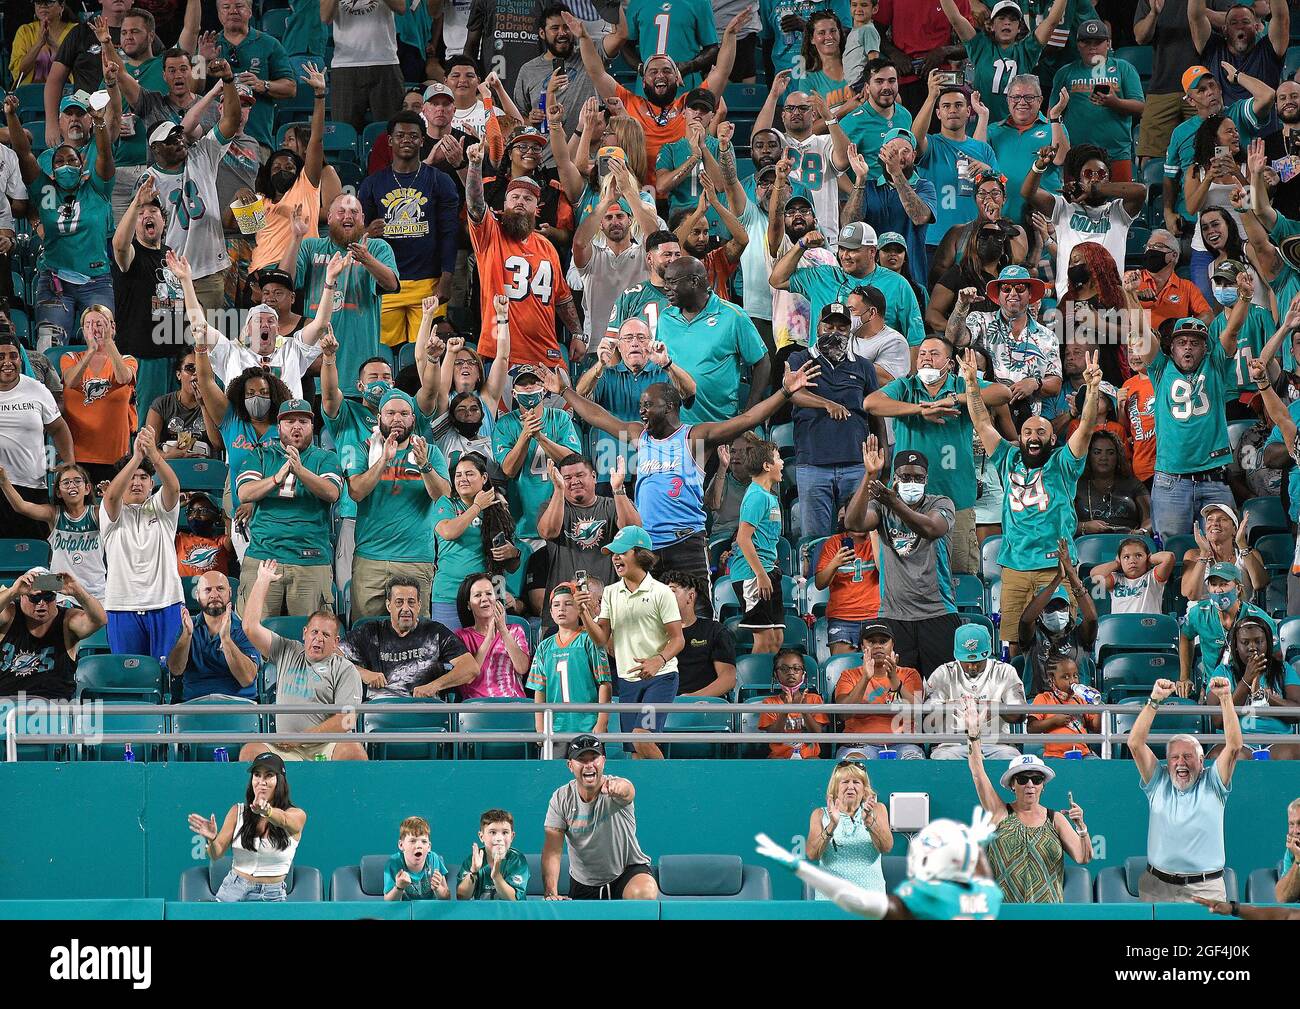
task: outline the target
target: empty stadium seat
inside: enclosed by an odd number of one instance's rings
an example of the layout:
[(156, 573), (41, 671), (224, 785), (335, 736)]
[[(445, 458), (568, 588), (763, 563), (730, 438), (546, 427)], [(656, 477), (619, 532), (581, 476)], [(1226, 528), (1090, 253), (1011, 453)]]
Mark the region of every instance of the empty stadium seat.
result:
[(1279, 641), (1286, 659), (1289, 662), (1300, 656), (1300, 616), (1287, 617), (1279, 625)]
[(1093, 883), (1091, 875), (1087, 867), (1066, 862), (1064, 868), (1063, 899), (1064, 903), (1093, 903)]
[(1163, 614), (1109, 614), (1099, 617), (1095, 647), (1096, 660), (1104, 667), (1109, 655), (1126, 652), (1156, 652), (1165, 651), (1177, 653), (1178, 623), (1173, 617)]
[[(529, 881), (526, 895), (530, 898), (541, 898), (544, 894), (544, 886), (542, 868), (542, 857), (540, 853), (526, 853), (525, 857), (529, 870)], [(557, 882), (557, 892), (561, 895), (567, 895), (570, 883), (569, 863), (567, 854), (561, 853), (560, 866)]]
[(1157, 679), (1166, 678), (1177, 680), (1179, 676), (1179, 661), (1177, 657), (1166, 652), (1136, 652), (1111, 655), (1101, 668), (1101, 681), (1099, 688), (1105, 696), (1107, 703), (1118, 703), (1132, 697), (1146, 698)]
[(1246, 893), (1246, 901), (1253, 904), (1260, 903), (1276, 903), (1276, 885), (1280, 875), (1281, 862), (1272, 867), (1255, 869), (1248, 875)]
[[(203, 707), (217, 704), (251, 706), (255, 703), (250, 699), (221, 695), (211, 695), (185, 702), (182, 707), (191, 709), (173, 716), (173, 729), (175, 733), (216, 734), (232, 733), (249, 734), (261, 731), (260, 717), (257, 712), (227, 711), (204, 711)], [(223, 742), (187, 743), (174, 744), (176, 759), (204, 762), (212, 762), (216, 748), (223, 747), (232, 761), (237, 759), (241, 743)]]
[(977, 575), (959, 573), (954, 576), (953, 583), (957, 609), (959, 613), (984, 613), (985, 599), (985, 588), (981, 579)]
[[(386, 865), (392, 855), (364, 855), (358, 865), (343, 866), (335, 869), (331, 876), (330, 901), (382, 901), (384, 897), (384, 876)], [(448, 884), (454, 889), (454, 878)]]
[[(213, 902), (220, 887), (231, 867), (231, 858), (227, 856), (187, 870), (181, 874), (179, 886), (179, 901), (184, 902)], [(324, 900), (324, 887), (322, 875), (318, 869), (294, 863), (285, 881), (286, 902), (318, 902)]]
[(409, 703), (418, 706), (407, 712), (367, 712), (365, 704), (360, 709), (363, 727), (372, 759), (387, 760), (436, 759), (443, 755), (443, 744), (436, 741), (409, 743), (390, 743), (368, 737), (386, 733), (419, 731), (445, 733), (449, 731), (450, 714), (434, 710), (444, 704), (436, 699), (423, 698), (407, 700), (398, 698), (378, 698), (375, 703)]
[[(887, 893), (893, 894), (899, 885), (907, 878), (907, 860), (906, 855), (891, 855), (881, 855), (881, 866)], [(803, 883), (803, 900), (815, 900), (815, 890), (808, 884)]]
[(526, 759), (533, 755), (534, 744), (527, 742), (490, 742), (490, 734), (503, 732), (530, 733), (536, 731), (534, 716), (529, 712), (492, 711), (493, 703), (486, 699), (476, 699), (473, 703), (484, 708), (480, 711), (461, 711), (457, 717), (458, 730), (463, 733), (482, 733), (485, 737), (483, 742), (461, 743), (461, 756), (470, 759)]
[[(723, 698), (699, 697), (678, 697), (666, 716), (664, 732), (690, 732), (709, 733), (732, 732), (731, 713), (717, 710), (716, 705), (725, 702)], [(707, 759), (720, 758), (726, 755), (727, 744), (718, 743), (664, 743), (663, 747), (666, 757), (681, 759)]]
[[(1126, 858), (1123, 866), (1114, 866), (1102, 869), (1099, 873), (1096, 882), (1096, 903), (1137, 903), (1141, 901), (1139, 894), (1139, 881), (1147, 866), (1145, 855), (1137, 855)], [(1226, 868), (1223, 874), (1228, 900), (1237, 900), (1237, 883), (1234, 869)]]
[(100, 628), (90, 635), (79, 642), (77, 655), (80, 657), (99, 654), (108, 654), (110, 650), (106, 626)]
[(51, 549), (49, 543), (43, 539), (0, 539), (0, 577), (13, 578), (24, 574), (35, 567), (45, 567), (50, 563)]
[(1289, 533), (1271, 533), (1261, 536), (1253, 545), (1260, 553), (1264, 563), (1271, 573), (1285, 575), (1293, 561), (1295, 550), (1295, 537)]
[(162, 700), (162, 669), (158, 660), (149, 656), (103, 654), (84, 657), (78, 662), (76, 673), (77, 695), (78, 700), (103, 699), (159, 704)]
[(981, 545), (981, 575), (986, 580), (995, 577), (1000, 577), (1001, 567), (997, 560), (1001, 545), (1002, 539), (1001, 535), (988, 536)]
[[(166, 730), (166, 717), (162, 714), (131, 714), (117, 713), (113, 710), (115, 705), (137, 703), (133, 701), (105, 700), (99, 714), (86, 716), (87, 724), (78, 726), (77, 732), (94, 732), (96, 736), (129, 733), (144, 733), (161, 736)], [(79, 745), (79, 759), (103, 762), (125, 760), (125, 743), (87, 742)], [(151, 743), (146, 739), (137, 739), (130, 744), (135, 762), (150, 762), (165, 760), (167, 747), (160, 743)]]
[(1290, 526), (1289, 519), (1280, 497), (1271, 496), (1250, 498), (1242, 506), (1242, 514), (1248, 528), (1248, 540), (1252, 546), (1261, 536), (1270, 533), (1289, 532)]
[(661, 855), (658, 864), (658, 882), (662, 900), (771, 900), (771, 882), (768, 870), (764, 867), (744, 864), (740, 856), (711, 854)]
[(262, 622), (264, 627), (282, 637), (294, 641), (302, 641), (304, 629), (309, 618), (302, 616), (289, 616), (281, 615), (277, 616), (264, 618)]
[(219, 460), (197, 459), (173, 459), (168, 462), (176, 474), (183, 491), (200, 491), (213, 495), (219, 495), (223, 493), (229, 472), (226, 463)]
[(832, 704), (838, 682), (844, 671), (862, 666), (862, 656), (860, 652), (851, 652), (832, 656), (825, 665), (823, 671), (823, 678), (825, 682), (826, 701)]

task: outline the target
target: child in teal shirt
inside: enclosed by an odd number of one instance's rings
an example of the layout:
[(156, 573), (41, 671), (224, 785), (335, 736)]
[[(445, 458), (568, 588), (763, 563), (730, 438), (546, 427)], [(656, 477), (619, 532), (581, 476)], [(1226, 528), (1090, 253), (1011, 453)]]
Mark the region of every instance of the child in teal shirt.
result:
[(447, 868), (442, 856), (431, 851), (430, 830), (428, 822), (420, 817), (408, 817), (400, 824), (398, 850), (390, 859), (385, 868), (384, 881), (384, 901), (424, 900), (433, 899), (446, 900), (450, 898), (450, 891), (446, 880)]

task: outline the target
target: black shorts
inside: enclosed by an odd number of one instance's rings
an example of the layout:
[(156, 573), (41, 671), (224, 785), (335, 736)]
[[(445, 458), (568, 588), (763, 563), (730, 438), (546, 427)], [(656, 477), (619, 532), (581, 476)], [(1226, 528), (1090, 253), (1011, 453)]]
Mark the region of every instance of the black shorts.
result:
[(645, 864), (635, 864), (626, 868), (616, 879), (611, 882), (594, 886), (581, 883), (575, 879), (570, 879), (569, 896), (571, 900), (615, 900), (622, 899), (623, 893), (629, 881), (635, 877), (644, 874), (649, 875), (657, 881), (657, 876), (652, 866)]
[(736, 54), (729, 80), (734, 83), (738, 83), (755, 78), (757, 69), (756, 56), (759, 33), (755, 32), (738, 39), (736, 45)]
[(782, 591), (782, 574), (779, 567), (767, 572), (771, 585), (771, 593), (767, 599), (762, 599), (759, 594), (757, 578), (748, 578), (743, 580), (740, 587), (742, 600), (746, 608), (739, 623), (740, 627), (751, 631), (784, 628), (785, 624)]

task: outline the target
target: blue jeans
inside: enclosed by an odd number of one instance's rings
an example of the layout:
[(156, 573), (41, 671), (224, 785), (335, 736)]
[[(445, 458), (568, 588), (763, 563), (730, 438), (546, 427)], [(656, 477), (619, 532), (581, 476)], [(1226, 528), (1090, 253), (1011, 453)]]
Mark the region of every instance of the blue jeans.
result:
[(42, 351), (48, 347), (81, 343), (80, 316), (85, 309), (95, 304), (114, 306), (114, 294), (111, 276), (107, 275), (92, 279), (84, 284), (74, 284), (56, 279), (50, 271), (43, 270), (38, 274), (36, 294), (36, 319), (37, 349)]
[(1197, 481), (1161, 472), (1155, 472), (1151, 494), (1153, 523), (1157, 532), (1164, 540), (1174, 535), (1190, 534), (1196, 519), (1205, 505), (1213, 503), (1223, 504), (1235, 510), (1234, 497), (1227, 484), (1220, 481)]
[(456, 603), (439, 602), (435, 600), (432, 604), (432, 619), (443, 624), (450, 630), (454, 631), (462, 628)]
[(796, 465), (796, 482), (801, 509), (802, 535), (806, 537), (827, 536), (836, 531), (838, 509), (850, 500), (864, 474), (864, 466), (860, 463), (831, 466)]
[(280, 902), (286, 900), (285, 882), (254, 884), (231, 870), (223, 881), (216, 896), (217, 902)]

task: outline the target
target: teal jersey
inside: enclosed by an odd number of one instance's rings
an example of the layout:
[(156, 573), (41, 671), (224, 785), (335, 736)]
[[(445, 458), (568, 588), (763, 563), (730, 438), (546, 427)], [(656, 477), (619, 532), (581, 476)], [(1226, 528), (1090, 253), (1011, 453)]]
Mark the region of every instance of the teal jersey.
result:
[(1185, 374), (1159, 349), (1147, 367), (1154, 391), (1154, 414), (1156, 437), (1156, 471), (1173, 474), (1189, 474), (1217, 468), (1230, 462), (1232, 456), (1223, 404), (1233, 379), (1233, 362), (1229, 360), (1220, 342), (1211, 337), (1206, 355), (1194, 371)]
[[(779, 497), (774, 493), (765, 489), (755, 481), (750, 483), (742, 500), (738, 523), (753, 526), (753, 545), (764, 573), (770, 572), (777, 566), (777, 544), (781, 534), (782, 520)], [(749, 562), (737, 545), (732, 552), (730, 573), (732, 580), (737, 583), (755, 576)]]
[[(638, 317), (644, 320), (649, 328), (651, 337), (657, 338), (658, 321), (671, 306), (664, 289), (656, 286), (647, 280), (624, 291), (617, 299), (612, 310), (607, 329), (607, 335), (615, 335), (623, 323), (629, 319)], [(597, 334), (593, 329), (593, 341)]]
[[(926, 485), (928, 494), (950, 497), (957, 511), (973, 507), (977, 496), (977, 483), (973, 446), (973, 425), (966, 409), (959, 409), (959, 415), (943, 424), (936, 424), (917, 416), (902, 416), (893, 418), (893, 429), (896, 442), (895, 451), (915, 450), (925, 455), (930, 464)], [(889, 399), (906, 403), (926, 403), (952, 395), (965, 393), (967, 387), (964, 378), (949, 374), (937, 396), (932, 396), (916, 375), (895, 379), (881, 390)], [(987, 387), (989, 383), (981, 381), (981, 387)]]
[[(700, 179), (704, 168), (702, 161), (668, 193), (668, 219), (682, 209), (694, 210), (698, 205), (700, 194)], [(664, 145), (660, 148), (656, 160), (655, 171), (670, 172), (686, 163), (692, 155), (689, 140), (684, 138)], [(710, 206), (706, 211), (706, 218), (709, 222), (711, 233), (720, 233), (720, 218)], [(706, 136), (705, 145), (715, 160), (719, 158), (719, 142), (715, 136)], [(725, 194), (719, 194), (721, 200), (726, 203)]]
[[(1242, 731), (1247, 734), (1254, 733), (1291, 734), (1293, 730), (1292, 724), (1278, 718), (1268, 717), (1267, 712), (1269, 706), (1267, 698), (1257, 694), (1257, 699), (1253, 702), (1248, 696), (1246, 710), (1240, 713)], [(1286, 688), (1300, 685), (1300, 673), (1293, 664), (1283, 663), (1284, 674), (1282, 688), (1279, 693), (1285, 696)], [(1234, 691), (1237, 683), (1230, 664), (1224, 663), (1213, 671), (1212, 676), (1226, 678)], [(1270, 689), (1262, 676), (1259, 689)]]
[[(1249, 361), (1258, 357), (1276, 327), (1270, 312), (1253, 303), (1248, 310), (1246, 319), (1238, 333), (1238, 347), (1236, 355), (1229, 363), (1231, 367), (1228, 380), (1225, 384), (1225, 400), (1234, 401), (1243, 393), (1253, 394), (1257, 390), (1249, 371)], [(1223, 311), (1209, 325), (1209, 335), (1211, 343), (1217, 343), (1220, 335), (1226, 327), (1229, 311)]]
[[(247, 556), (257, 559), (272, 559), (284, 564), (310, 566), (327, 565), (333, 563), (333, 534), (330, 503), (319, 499), (289, 472), (283, 484), (256, 503), (249, 528), (250, 540)], [(276, 444), (249, 455), (236, 479), (236, 488), (278, 473), (285, 460), (283, 446)], [(340, 498), (347, 493), (342, 486), (342, 470), (336, 453), (310, 445), (300, 455), (304, 468), (340, 488)]]
[(801, 51), (804, 35), (803, 31), (787, 32), (781, 28), (781, 22), (788, 15), (792, 14), (806, 21), (814, 11), (829, 10), (836, 14), (841, 25), (847, 28), (853, 24), (849, 0), (759, 0), (758, 8), (762, 25), (760, 36), (764, 41), (763, 51), (770, 54), (775, 70), (800, 70), (803, 66)]
[(926, 149), (916, 165), (920, 176), (931, 181), (936, 190), (937, 204), (934, 210), (934, 221), (927, 226), (926, 245), (937, 245), (952, 227), (965, 224), (977, 218), (977, 210), (974, 199), (973, 171), (969, 184), (969, 194), (962, 195), (958, 171), (958, 159), (963, 158), (983, 162), (996, 172), (1000, 170), (996, 153), (988, 143), (971, 138), (961, 141), (953, 141), (937, 133), (928, 135)]
[[(372, 491), (356, 504), (356, 556), (370, 560), (412, 563), (432, 563), (434, 559), (433, 516), (435, 505), (408, 447), (400, 450)], [(436, 445), (429, 444), (429, 457), (435, 471), (446, 480), (448, 474), (446, 459)], [(368, 455), (357, 454), (344, 469), (349, 477), (364, 473), (369, 467)]]
[[(1230, 656), (1226, 655), (1229, 632), (1223, 625), (1220, 612), (1211, 600), (1203, 599), (1189, 604), (1180, 628), (1180, 636), (1192, 642), (1199, 642), (1200, 660), (1199, 671), (1193, 673), (1194, 680), (1199, 675), (1201, 686), (1205, 686), (1216, 668), (1225, 663)], [(1269, 625), (1275, 642), (1278, 632), (1276, 622), (1263, 610), (1251, 603), (1242, 600), (1236, 621), (1248, 616), (1260, 619)]]
[(849, 97), (849, 82), (843, 79), (831, 77), (822, 71), (806, 72), (803, 77), (793, 79), (790, 85), (806, 93), (818, 93), (824, 98), (829, 109), (834, 110), (844, 103)]
[(1280, 875), (1284, 876), (1291, 870), (1294, 865), (1294, 857), (1290, 849), (1285, 849), (1281, 862)]
[[(1008, 180), (1006, 200), (1002, 213), (1003, 218), (1020, 222), (1024, 205), (1020, 193), (1020, 184), (1029, 173), (1040, 149), (1052, 144), (1053, 129), (1041, 113), (1038, 120), (1022, 131), (1008, 120), (991, 123), (988, 129), (988, 141), (998, 156), (1001, 172)], [(1060, 166), (1053, 165), (1040, 177), (1040, 187), (1045, 192), (1060, 193), (1062, 182)]]
[[(114, 164), (118, 167), (144, 165), (148, 163), (148, 152), (147, 137), (138, 119), (132, 112), (127, 102), (122, 99), (122, 124), (118, 139), (114, 146)], [(167, 93), (168, 86), (163, 76), (163, 61), (161, 57), (151, 57), (136, 66), (124, 61), (125, 69), (144, 91)]]
[(401, 901), (438, 899), (432, 888), (431, 879), (432, 874), (435, 870), (446, 878), (448, 871), (446, 864), (438, 853), (430, 851), (425, 861), (425, 868), (417, 873), (407, 867), (404, 854), (400, 850), (392, 855), (385, 866), (384, 877), (384, 894), (390, 892), (396, 884), (396, 877), (399, 872), (406, 871), (411, 880), (400, 896)]
[[(324, 424), (334, 442), (343, 473), (347, 474), (352, 466), (359, 463), (363, 471), (366, 467), (367, 449), (366, 444), (377, 424), (377, 415), (361, 402), (353, 399), (343, 399), (337, 417), (331, 418), (321, 410)], [(342, 495), (336, 506), (336, 514), (339, 519), (356, 518), (356, 504), (345, 487)], [(417, 405), (417, 432), (426, 439), (430, 438), (431, 418), (419, 410)], [(442, 451), (431, 445), (440, 456)], [(340, 370), (340, 381), (345, 380)]]
[(681, 409), (682, 423), (689, 424), (727, 420), (742, 413), (739, 395), (742, 363), (752, 366), (766, 356), (766, 349), (753, 323), (739, 306), (723, 300), (714, 292), (697, 315), (688, 321), (677, 307), (669, 307), (661, 317), (657, 330), (657, 339), (667, 347), (671, 360), (694, 378), (697, 385), (696, 397), (690, 407)]
[[(506, 882), (515, 892), (515, 900), (526, 900), (530, 873), (526, 857), (511, 847), (503, 860), (502, 875)], [(489, 866), (485, 864), (476, 872), (472, 871), (472, 855), (466, 858), (461, 865), (457, 878), (457, 886), (471, 875), (475, 876), (473, 893), (470, 899), (479, 900), (500, 900)]]
[(458, 539), (447, 539), (437, 534), (436, 525), (444, 520), (455, 519), (468, 509), (458, 498), (443, 496), (436, 504), (433, 516), (438, 566), (433, 583), (432, 598), (434, 602), (454, 603), (461, 583), (466, 576), (484, 569), (486, 558), (482, 538), (482, 516), (477, 514)]
[(1113, 94), (1122, 99), (1144, 101), (1144, 93), (1137, 69), (1126, 60), (1115, 57), (1112, 52), (1099, 69), (1077, 61), (1061, 68), (1056, 74), (1048, 94), (1058, 96), (1062, 88), (1068, 89), (1071, 99), (1063, 115), (1064, 125), (1070, 134), (1102, 147), (1113, 160), (1131, 160), (1134, 153), (1133, 118), (1092, 102), (1091, 97), (1097, 84), (1109, 85)]
[(282, 44), (284, 51), (290, 55), (308, 55), (315, 56), (320, 66), (324, 58), (326, 29), (321, 20), (318, 0), (290, 0), (290, 13), (287, 20), (285, 35)]
[[(526, 690), (541, 692), (545, 701), (553, 703), (599, 703), (599, 685), (612, 683), (607, 654), (582, 630), (568, 644), (560, 645), (558, 632), (541, 641), (533, 658), (526, 684)], [(554, 714), (555, 731), (570, 733), (592, 732), (598, 717), (596, 713), (569, 712)]]
[[(704, 0), (631, 0), (625, 9), (629, 40), (640, 53), (642, 63), (655, 54), (667, 54), (678, 65), (694, 59), (705, 49), (719, 44), (712, 6)], [(681, 94), (700, 85), (702, 77), (697, 73), (684, 78), (679, 90)], [(644, 94), (642, 78), (638, 75), (636, 93)]]
[[(1288, 485), (1289, 515), (1292, 521), (1296, 521), (1300, 516), (1300, 466), (1291, 466), (1288, 471)], [(1300, 425), (1300, 399), (1291, 403), (1288, 407), (1289, 414), (1293, 421)], [(1265, 443), (1265, 447), (1274, 444), (1284, 444), (1280, 429), (1275, 427)], [(1288, 453), (1294, 453), (1294, 446), (1287, 446)]]
[(1033, 73), (1044, 49), (1032, 32), (1007, 47), (999, 46), (986, 31), (980, 31), (964, 44), (974, 72), (974, 90), (979, 92), (984, 103), (990, 109), (990, 122), (999, 122), (1009, 117), (1006, 93), (1012, 79), (1021, 74)]
[[(354, 263), (341, 274), (334, 294), (334, 314), (331, 321), (338, 344), (337, 365), (341, 383), (349, 384), (355, 381), (362, 362), (380, 354), (379, 334), (382, 291), (369, 271)], [(347, 255), (347, 248), (337, 244), (328, 236), (303, 239), (296, 259), (294, 275), (297, 289), (304, 292), (305, 316), (313, 317), (318, 309), (324, 282), (326, 265), (333, 254)], [(400, 281), (400, 272), (391, 246), (384, 239), (370, 238), (366, 248), (381, 264), (391, 269)]]
[(886, 133), (895, 128), (911, 130), (913, 118), (910, 112), (900, 103), (895, 103), (889, 116), (881, 115), (867, 100), (840, 120), (840, 125), (851, 143), (855, 144), (871, 168), (871, 180), (877, 182), (883, 180), (884, 176), (878, 155)]
[(914, 879), (905, 880), (895, 891), (895, 895), (914, 918), (924, 920), (996, 920), (1003, 898), (1000, 888), (991, 880), (976, 878), (965, 884), (941, 880), (926, 881)]
[(111, 176), (106, 180), (97, 173), (95, 149), (87, 147), (83, 152), (87, 160), (76, 188), (69, 191), (59, 190), (51, 175), (42, 170), (29, 188), (31, 206), (37, 211), (44, 235), (43, 263), (46, 269), (78, 282), (81, 277), (92, 279), (109, 275), (111, 271), (107, 245), (112, 232), (111, 196), (114, 182)]
[(1071, 560), (1077, 559), (1073, 541), (1078, 526), (1074, 504), (1078, 481), (1084, 469), (1087, 457), (1076, 458), (1067, 444), (1056, 449), (1042, 466), (1032, 469), (1025, 465), (1021, 450), (1017, 445), (1003, 440), (989, 458), (1004, 489), (1002, 512), (1003, 536), (998, 561), (1001, 566), (1019, 571), (1031, 571), (1057, 568), (1058, 541), (1063, 538), (1069, 541)]
[[(1280, 307), (1289, 305), (1295, 296), (1300, 293), (1300, 272), (1279, 258), (1279, 266), (1276, 274), (1269, 284)], [(1274, 226), (1268, 235), (1273, 244), (1280, 244), (1283, 239), (1300, 234), (1300, 222), (1278, 214)], [(1289, 340), (1283, 340), (1282, 365), (1284, 369), (1293, 370), (1295, 363)]]
[[(828, 264), (797, 268), (789, 279), (788, 290), (806, 297), (810, 304), (810, 320), (818, 320), (825, 305), (836, 302), (845, 302), (852, 290), (873, 285), (884, 295), (886, 303), (885, 324), (903, 334), (911, 346), (917, 346), (924, 340), (925, 330), (919, 304), (910, 284), (900, 275), (878, 264), (871, 273), (861, 278), (851, 276), (838, 266)], [(815, 325), (810, 335), (810, 345), (815, 345)]]
[(273, 424), (260, 436), (252, 424), (239, 418), (232, 410), (228, 410), (220, 425), (219, 430), (226, 449), (227, 463), (230, 476), (227, 485), (231, 492), (232, 507), (239, 507), (231, 485), (243, 470), (249, 459), (262, 450), (280, 445), (279, 427)]
[[(283, 46), (269, 34), (250, 27), (247, 37), (237, 46), (232, 46), (223, 32), (217, 32), (216, 41), (220, 56), (228, 60), (234, 73), (253, 72), (260, 80), (271, 81), (282, 79), (294, 80), (299, 88), (306, 87), (296, 77)], [(268, 147), (274, 147), (274, 128), (276, 100), (259, 94), (251, 109), (244, 133)]]
[[(1196, 133), (1205, 120), (1198, 115), (1193, 115), (1176, 126), (1171, 136), (1165, 160), (1165, 177), (1177, 181), (1177, 197), (1176, 210), (1186, 221), (1196, 221), (1196, 216), (1187, 210), (1182, 179), (1193, 164)], [(1264, 129), (1270, 125), (1271, 113), (1261, 121), (1253, 111), (1253, 99), (1243, 99), (1223, 109), (1225, 114), (1239, 130), (1241, 147), (1244, 151), (1252, 139), (1262, 137)]]
[[(541, 445), (534, 440), (527, 449), (522, 468), (514, 478), (507, 479), (505, 489), (510, 510), (516, 521), (516, 535), (520, 538), (533, 539), (538, 537), (536, 522), (552, 496), (552, 487), (547, 475), (549, 458)], [(543, 412), (542, 433), (547, 439), (576, 453), (581, 452), (581, 442), (570, 415), (561, 410), (546, 407)], [(493, 432), (492, 445), (496, 462), (500, 465), (518, 441), (522, 428), (519, 410), (498, 418)]]

